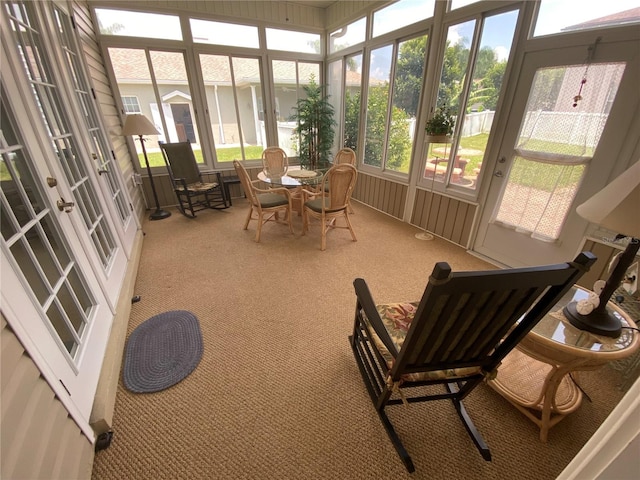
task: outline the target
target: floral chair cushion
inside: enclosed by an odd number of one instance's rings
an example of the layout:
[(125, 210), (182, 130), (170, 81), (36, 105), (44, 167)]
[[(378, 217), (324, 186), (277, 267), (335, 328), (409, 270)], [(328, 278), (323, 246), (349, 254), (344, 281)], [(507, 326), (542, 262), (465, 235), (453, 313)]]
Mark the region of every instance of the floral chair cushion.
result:
[[(385, 328), (396, 348), (400, 351), (416, 312), (419, 302), (409, 302), (405, 303), (398, 303), (375, 305)], [(457, 378), (482, 372), (479, 367), (466, 367), (466, 368), (442, 370), (404, 374), (401, 380), (413, 382), (444, 379), (449, 378), (453, 380)], [(389, 369), (391, 369), (395, 360), (370, 324), (369, 320), (363, 312), (365, 323), (369, 336), (373, 341), (385, 360)]]
[[(218, 186), (218, 183), (214, 182), (210, 183), (196, 182), (186, 186), (186, 190), (189, 192), (204, 192), (212, 190)], [(176, 184), (176, 190), (183, 192), (185, 191), (185, 186), (182, 184)]]

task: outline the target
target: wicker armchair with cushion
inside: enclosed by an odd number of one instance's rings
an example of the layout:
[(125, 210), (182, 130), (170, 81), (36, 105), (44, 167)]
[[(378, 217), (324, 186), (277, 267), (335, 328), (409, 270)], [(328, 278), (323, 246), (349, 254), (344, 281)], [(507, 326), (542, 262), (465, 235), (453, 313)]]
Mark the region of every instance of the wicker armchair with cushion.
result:
[(260, 242), (262, 227), (267, 221), (274, 221), (279, 223), (283, 223), (278, 216), (280, 212), (284, 213), (286, 218), (284, 223), (288, 224), (291, 233), (294, 233), (292, 225), (292, 204), (291, 195), (288, 189), (283, 187), (265, 190), (261, 189), (256, 186), (259, 180), (251, 180), (247, 171), (239, 161), (234, 160), (234, 166), (250, 205), (248, 214), (243, 228), (247, 231), (250, 220), (257, 220), (258, 224), (255, 238), (255, 242)]
[[(347, 163), (335, 165), (330, 168), (324, 176), (320, 190), (314, 191), (303, 189), (304, 198), (303, 209), (303, 235), (309, 230), (309, 217), (320, 219), (321, 235), (321, 250), (326, 250), (326, 235), (329, 229), (341, 228), (350, 230), (353, 241), (357, 240), (350, 221), (348, 208), (350, 200), (357, 178), (357, 171), (355, 167)], [(340, 217), (344, 218), (346, 225), (342, 226), (337, 225), (337, 221)]]

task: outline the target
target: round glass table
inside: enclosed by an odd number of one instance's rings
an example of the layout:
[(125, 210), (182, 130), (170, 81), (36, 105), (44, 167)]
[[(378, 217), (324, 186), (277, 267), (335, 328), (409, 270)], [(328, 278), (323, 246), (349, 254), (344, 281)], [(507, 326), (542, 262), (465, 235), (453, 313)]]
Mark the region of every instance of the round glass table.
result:
[(291, 188), (293, 207), (300, 215), (302, 211), (303, 197), (302, 189), (305, 187), (311, 187), (315, 189), (321, 184), (326, 170), (321, 169), (313, 170), (304, 169), (298, 166), (288, 167), (286, 175), (280, 176), (267, 175), (264, 170), (259, 172), (257, 176), (259, 180), (273, 186)]
[(541, 441), (546, 442), (549, 429), (580, 406), (584, 395), (568, 374), (574, 371), (595, 370), (608, 362), (631, 356), (640, 346), (640, 337), (635, 322), (622, 310), (610, 301), (607, 306), (621, 321), (623, 327), (621, 335), (617, 338), (600, 336), (579, 329), (570, 324), (561, 311), (568, 302), (586, 299), (590, 291), (575, 285), (527, 335), (499, 366), (496, 378), (488, 381), (488, 385), (510, 402), (539, 427)]

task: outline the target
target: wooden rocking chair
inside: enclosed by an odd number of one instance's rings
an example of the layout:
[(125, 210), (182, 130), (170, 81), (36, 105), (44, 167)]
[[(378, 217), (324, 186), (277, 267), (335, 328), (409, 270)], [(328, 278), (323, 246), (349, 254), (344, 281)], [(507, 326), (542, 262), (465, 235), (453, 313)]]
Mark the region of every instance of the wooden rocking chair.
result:
[[(562, 297), (596, 260), (593, 254), (584, 251), (572, 262), (545, 266), (487, 271), (453, 272), (446, 262), (436, 263), (420, 302), (376, 305), (364, 280), (359, 278), (354, 281), (356, 304), (354, 332), (349, 338), (358, 366), (375, 407), (393, 444), (409, 472), (415, 471), (412, 460), (386, 414), (385, 408), (389, 405), (447, 399), (451, 400), (466, 428), (484, 459), (492, 459), (489, 450), (464, 408), (462, 400), (487, 377), (494, 376), (501, 361)], [(434, 392), (430, 385), (445, 385), (443, 393)]]

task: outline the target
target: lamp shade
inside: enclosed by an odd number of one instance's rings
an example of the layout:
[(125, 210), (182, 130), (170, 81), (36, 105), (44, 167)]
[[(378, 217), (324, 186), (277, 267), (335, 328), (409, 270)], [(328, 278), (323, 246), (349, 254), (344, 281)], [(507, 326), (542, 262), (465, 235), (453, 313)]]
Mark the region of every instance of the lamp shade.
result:
[(638, 212), (640, 208), (640, 160), (615, 179), (599, 192), (575, 209), (579, 215), (593, 223), (620, 234), (630, 237), (640, 238), (640, 216)]
[(135, 135), (158, 135), (158, 132), (155, 126), (143, 114), (130, 114), (126, 116), (122, 134), (126, 136)]

